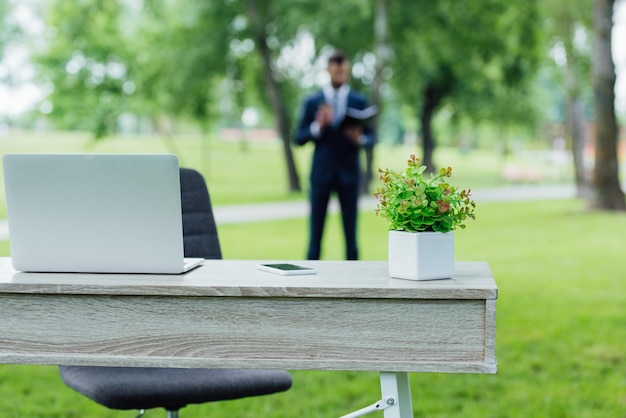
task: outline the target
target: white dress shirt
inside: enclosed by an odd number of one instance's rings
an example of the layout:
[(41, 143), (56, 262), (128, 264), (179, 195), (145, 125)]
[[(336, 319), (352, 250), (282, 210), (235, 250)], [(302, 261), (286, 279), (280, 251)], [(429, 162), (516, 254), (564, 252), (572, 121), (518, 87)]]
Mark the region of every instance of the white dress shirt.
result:
[[(347, 107), (347, 101), (350, 87), (345, 84), (336, 89), (329, 85), (328, 85), (323, 88), (323, 93), (326, 103), (330, 105), (333, 109), (333, 123), (335, 127), (342, 121), (345, 115)], [(321, 134), (321, 130), (317, 121), (313, 121), (311, 124), (311, 133), (315, 138), (319, 138)]]

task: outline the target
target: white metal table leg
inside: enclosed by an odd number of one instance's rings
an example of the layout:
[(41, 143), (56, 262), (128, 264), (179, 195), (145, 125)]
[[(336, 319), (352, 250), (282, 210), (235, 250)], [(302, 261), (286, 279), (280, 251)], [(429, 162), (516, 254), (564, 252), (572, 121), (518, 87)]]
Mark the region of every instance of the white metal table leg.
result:
[(408, 373), (404, 372), (380, 372), (381, 391), (383, 399), (390, 398), (394, 398), (398, 401), (395, 404), (384, 409), (384, 418), (413, 418), (412, 403)]
[(382, 399), (369, 406), (340, 417), (341, 418), (356, 418), (377, 411), (384, 410), (384, 418), (413, 418), (412, 405), (408, 373), (404, 372), (381, 372), (380, 376)]

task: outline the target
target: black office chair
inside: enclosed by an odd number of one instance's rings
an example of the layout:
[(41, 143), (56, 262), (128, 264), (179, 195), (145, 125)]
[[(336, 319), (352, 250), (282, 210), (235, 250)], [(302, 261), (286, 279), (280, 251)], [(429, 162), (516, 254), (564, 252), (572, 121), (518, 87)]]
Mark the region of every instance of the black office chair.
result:
[[(166, 408), (168, 418), (178, 418), (180, 409), (191, 404), (237, 399), (247, 397), (265, 395), (285, 391), (292, 386), (291, 376), (284, 370), (200, 369), (146, 368), (78, 366), (59, 366), (60, 372), (64, 383), (85, 396), (102, 405), (111, 409), (129, 410), (134, 409), (140, 410), (139, 416), (143, 415), (144, 410), (154, 408)], [(184, 248), (185, 257), (202, 257), (210, 259), (221, 259), (221, 253), (218, 236), (207, 187), (201, 174), (192, 169), (180, 168), (183, 222)]]

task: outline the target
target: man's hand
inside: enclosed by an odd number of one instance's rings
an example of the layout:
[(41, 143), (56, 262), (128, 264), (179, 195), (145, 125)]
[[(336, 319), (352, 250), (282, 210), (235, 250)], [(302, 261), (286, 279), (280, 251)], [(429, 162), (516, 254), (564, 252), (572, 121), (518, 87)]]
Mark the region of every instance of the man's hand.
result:
[(326, 104), (322, 104), (318, 109), (315, 117), (320, 129), (324, 129), (327, 126), (332, 125), (333, 121), (333, 114), (332, 107)]

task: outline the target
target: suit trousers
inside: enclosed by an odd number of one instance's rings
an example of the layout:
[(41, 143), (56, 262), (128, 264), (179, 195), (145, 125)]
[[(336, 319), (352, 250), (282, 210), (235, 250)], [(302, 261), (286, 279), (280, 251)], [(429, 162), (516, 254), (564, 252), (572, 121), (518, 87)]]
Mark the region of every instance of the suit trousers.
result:
[(310, 198), (311, 211), (310, 218), (310, 238), (307, 258), (310, 260), (319, 260), (321, 253), (321, 245), (329, 201), (332, 191), (336, 191), (338, 196), (341, 210), (345, 242), (346, 260), (358, 260), (357, 232), (358, 197), (359, 191), (358, 185), (342, 185), (338, 181), (334, 181), (331, 185), (311, 185)]

